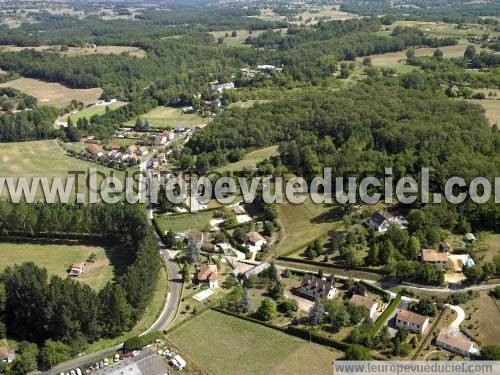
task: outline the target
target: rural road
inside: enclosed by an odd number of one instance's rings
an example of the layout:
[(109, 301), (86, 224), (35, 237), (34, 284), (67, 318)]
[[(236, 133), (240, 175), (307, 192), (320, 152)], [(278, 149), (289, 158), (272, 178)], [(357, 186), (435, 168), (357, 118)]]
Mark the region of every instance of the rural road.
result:
[[(176, 308), (181, 295), (182, 282), (178, 271), (176, 262), (170, 256), (165, 246), (154, 228), (150, 215), (151, 207), (148, 207), (148, 223), (151, 225), (156, 236), (160, 252), (164, 259), (168, 274), (169, 284), (169, 290), (168, 295), (165, 301), (164, 309), (158, 318), (142, 335), (153, 331), (159, 331), (165, 328), (171, 321), (175, 314)], [(56, 366), (52, 369), (47, 371), (39, 371), (37, 374), (45, 375), (58, 374), (62, 372), (67, 372), (78, 367), (82, 367), (87, 364), (94, 362), (104, 357), (111, 356), (123, 347), (123, 342), (117, 345), (104, 350), (75, 358)], [(141, 170), (147, 170), (148, 177), (152, 172), (146, 168), (147, 164), (151, 159), (151, 155), (145, 162), (141, 164)]]

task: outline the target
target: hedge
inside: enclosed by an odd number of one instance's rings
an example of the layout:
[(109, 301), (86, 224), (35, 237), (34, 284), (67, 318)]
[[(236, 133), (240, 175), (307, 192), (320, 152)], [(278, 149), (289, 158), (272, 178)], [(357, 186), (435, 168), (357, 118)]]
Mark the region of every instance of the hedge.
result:
[(380, 315), (374, 324), (372, 330), (372, 334), (373, 336), (377, 334), (380, 330), (385, 322), (398, 306), (401, 300), (401, 296), (399, 293), (391, 302), (384, 312)]
[(376, 294), (381, 295), (384, 299), (384, 301), (389, 301), (390, 299), (390, 293), (383, 289), (371, 283), (367, 282), (363, 280), (360, 280), (360, 283), (364, 285), (369, 290)]
[(296, 263), (306, 264), (321, 267), (336, 269), (350, 270), (376, 274), (379, 275), (386, 275), (386, 272), (382, 269), (375, 269), (367, 267), (359, 267), (347, 265), (337, 264), (333, 264), (321, 262), (314, 261), (305, 259), (294, 258), (283, 256), (279, 256), (277, 259), (279, 260)]

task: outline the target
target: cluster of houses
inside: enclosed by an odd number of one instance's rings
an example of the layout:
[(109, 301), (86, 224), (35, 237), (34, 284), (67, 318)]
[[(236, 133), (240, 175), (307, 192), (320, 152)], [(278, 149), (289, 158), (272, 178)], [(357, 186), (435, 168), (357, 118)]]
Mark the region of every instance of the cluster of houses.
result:
[(167, 145), (175, 139), (175, 133), (172, 131), (166, 130), (161, 133), (155, 135), (153, 143), (157, 146), (165, 146)]
[(215, 82), (211, 82), (210, 85), (212, 91), (220, 94), (225, 90), (235, 89), (235, 85), (234, 82), (220, 83), (217, 81)]
[(108, 152), (107, 152), (99, 145), (92, 143), (86, 147), (86, 151), (90, 154), (98, 158), (105, 156), (112, 161), (118, 162), (122, 162), (130, 160), (138, 160), (139, 157), (147, 155), (149, 152), (146, 146), (138, 146), (132, 145), (127, 148), (127, 150), (123, 151), (121, 149), (115, 148)]
[(385, 211), (378, 211), (373, 214), (366, 222), (367, 226), (374, 231), (382, 233), (387, 231), (391, 225), (396, 225), (402, 229), (406, 229), (408, 222), (401, 216), (395, 216), (388, 212), (389, 211), (383, 210)]

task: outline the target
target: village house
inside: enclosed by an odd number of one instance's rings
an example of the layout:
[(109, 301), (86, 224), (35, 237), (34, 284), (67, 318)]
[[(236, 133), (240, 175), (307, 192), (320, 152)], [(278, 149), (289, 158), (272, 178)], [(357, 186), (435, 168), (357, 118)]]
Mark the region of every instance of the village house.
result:
[(84, 272), (85, 268), (85, 264), (83, 263), (76, 263), (72, 265), (70, 269), (69, 276), (78, 277)]
[(186, 237), (188, 241), (188, 243), (192, 243), (196, 245), (199, 248), (201, 248), (202, 244), (203, 244), (204, 238), (203, 232), (199, 231), (192, 231), (188, 233)]
[(212, 91), (219, 93), (222, 93), (224, 90), (228, 90), (236, 88), (233, 82), (229, 82), (227, 83), (217, 83), (211, 84), (211, 87)]
[(89, 153), (98, 157), (100, 157), (105, 154), (104, 153), (103, 149), (98, 145), (94, 144), (89, 144), (86, 149)]
[(355, 294), (351, 297), (350, 301), (354, 304), (364, 306), (366, 307), (369, 313), (369, 317), (373, 320), (377, 311), (378, 305), (378, 303), (364, 296), (356, 294)]
[(120, 159), (122, 155), (122, 153), (120, 151), (115, 149), (115, 150), (110, 151), (108, 154), (108, 158), (111, 160), (115, 160), (115, 161)]
[(7, 348), (0, 348), (0, 361), (7, 363), (10, 363), (14, 361), (16, 357), (15, 353)]
[(201, 265), (200, 269), (197, 274), (197, 279), (200, 284), (208, 284), (209, 288), (212, 289), (218, 288), (218, 277), (217, 266), (215, 265), (204, 264), (202, 265)]
[(261, 234), (255, 231), (250, 231), (252, 232), (247, 233), (247, 243), (252, 246), (259, 247), (261, 247), (267, 242)]
[(402, 329), (403, 328), (415, 333), (423, 333), (426, 329), (429, 323), (429, 318), (425, 316), (406, 310), (399, 310), (396, 315), (395, 320), (395, 324), (397, 328)]
[(264, 262), (250, 269), (243, 273), (243, 278), (244, 280), (248, 280), (249, 277), (253, 275), (258, 275), (270, 267), (270, 263), (266, 262)]
[(166, 159), (166, 157), (165, 153), (159, 153), (156, 155), (156, 159), (157, 159), (159, 164), (161, 164), (165, 163)]
[(133, 154), (137, 153), (137, 147), (138, 146), (132, 145), (128, 147), (126, 153), (129, 154)]
[(239, 205), (235, 205), (237, 206), (233, 206), (232, 209), (231, 209), (234, 214), (239, 215), (245, 215), (246, 213), (246, 211), (244, 207)]
[(139, 146), (141, 147), (138, 147), (137, 151), (137, 155), (140, 156), (144, 156), (148, 154), (149, 153), (147, 147), (143, 146)]
[(449, 328), (445, 328), (440, 331), (435, 341), (436, 346), (440, 347), (444, 349), (458, 354), (464, 357), (468, 357), (470, 356), (479, 354), (479, 347), (472, 341), (467, 338), (462, 334), (458, 331)]
[(448, 253), (443, 253), (428, 249), (422, 249), (421, 254), (421, 262), (431, 264), (442, 270), (446, 269), (448, 265)]
[(378, 232), (383, 232), (387, 231), (390, 226), (390, 222), (393, 220), (393, 216), (384, 211), (380, 211), (376, 212), (369, 218), (367, 223), (369, 228), (374, 230)]
[(317, 298), (322, 299), (332, 299), (337, 293), (337, 289), (333, 285), (333, 279), (323, 279), (311, 274), (306, 274), (302, 282), (301, 286), (293, 290), (294, 293), (299, 296), (313, 301)]
[(474, 234), (472, 233), (468, 233), (465, 235), (466, 241), (471, 243), (476, 241), (477, 240)]

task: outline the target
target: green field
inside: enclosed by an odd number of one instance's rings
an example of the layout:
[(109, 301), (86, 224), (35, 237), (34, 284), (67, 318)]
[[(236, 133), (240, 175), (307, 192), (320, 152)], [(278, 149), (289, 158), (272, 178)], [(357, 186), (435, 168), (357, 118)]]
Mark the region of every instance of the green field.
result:
[(110, 262), (110, 258), (118, 258), (111, 255), (113, 250), (104, 248), (99, 246), (89, 246), (78, 244), (45, 244), (23, 243), (10, 243), (0, 242), (0, 269), (5, 269), (6, 267), (31, 261), (41, 267), (46, 268), (49, 274), (57, 275), (63, 278), (67, 276), (69, 267), (74, 263), (78, 263), (85, 262), (91, 253), (97, 254), (97, 259), (95, 263), (87, 265), (85, 271), (77, 280), (88, 285), (97, 290), (101, 289), (107, 282), (112, 280), (115, 274), (115, 269)]
[[(201, 126), (207, 121), (196, 114), (184, 114), (179, 108), (163, 107), (158, 107), (147, 113), (139, 117), (144, 120), (148, 120), (151, 127), (166, 128), (175, 128), (176, 126), (180, 126), (188, 128), (192, 128)], [(126, 125), (131, 126), (135, 125), (136, 119), (127, 122)]]
[(211, 211), (204, 211), (197, 213), (188, 213), (172, 215), (166, 215), (156, 216), (155, 219), (159, 227), (162, 232), (170, 230), (177, 232), (181, 232), (191, 230), (204, 230), (209, 223), (212, 218), (213, 212)]
[[(491, 99), (467, 99), (468, 102), (482, 106), (485, 110), (485, 115), (488, 119), (491, 125), (497, 124), (498, 126), (500, 123), (500, 100), (496, 99)], [(476, 90), (479, 91), (481, 90)]]
[(278, 204), (278, 218), (282, 226), (281, 235), (281, 240), (277, 248), (277, 254), (287, 254), (295, 249), (298, 250), (304, 247), (310, 242), (321, 236), (325, 235), (330, 231), (336, 229), (341, 225), (339, 218), (335, 218), (332, 212), (332, 208), (327, 207), (323, 204), (316, 204), (308, 198), (303, 204), (296, 205), (289, 203)]
[[(77, 159), (66, 155), (65, 152), (56, 140), (46, 140), (42, 141), (37, 141), (13, 143), (4, 143), (0, 144), (2, 154), (0, 157), (0, 176), (7, 177), (25, 177), (29, 178), (37, 176), (52, 178), (57, 177), (66, 178), (68, 175), (68, 171), (83, 171), (87, 172), (89, 168), (96, 168), (108, 175), (111, 170), (97, 164)], [(85, 192), (85, 180), (81, 177), (79, 183), (79, 187)], [(123, 179), (123, 172), (113, 170), (114, 175)]]
[(117, 103), (112, 103), (106, 106), (100, 105), (102, 106), (94, 106), (86, 108), (73, 114), (64, 116), (63, 119), (71, 118), (74, 123), (79, 119), (82, 118), (90, 119), (93, 115), (104, 115), (107, 106), (111, 110), (113, 110), (123, 106), (127, 103), (123, 102), (115, 102)]
[(208, 372), (214, 374), (332, 374), (332, 361), (343, 354), (315, 344), (313, 344), (260, 325), (210, 310), (208, 310), (171, 333), (168, 337), (182, 352), (186, 357)]
[(278, 155), (278, 146), (271, 146), (266, 148), (256, 150), (248, 154), (241, 160), (237, 162), (226, 165), (217, 169), (217, 172), (223, 173), (225, 172), (242, 171), (245, 167), (254, 166), (258, 163), (263, 161), (273, 156)]
[(0, 87), (11, 87), (33, 96), (37, 98), (39, 105), (49, 105), (57, 107), (63, 107), (68, 105), (74, 99), (78, 100), (86, 104), (92, 104), (96, 102), (102, 93), (102, 88), (80, 89), (72, 89), (57, 83), (50, 83), (28, 78), (20, 78), (1, 84)]

